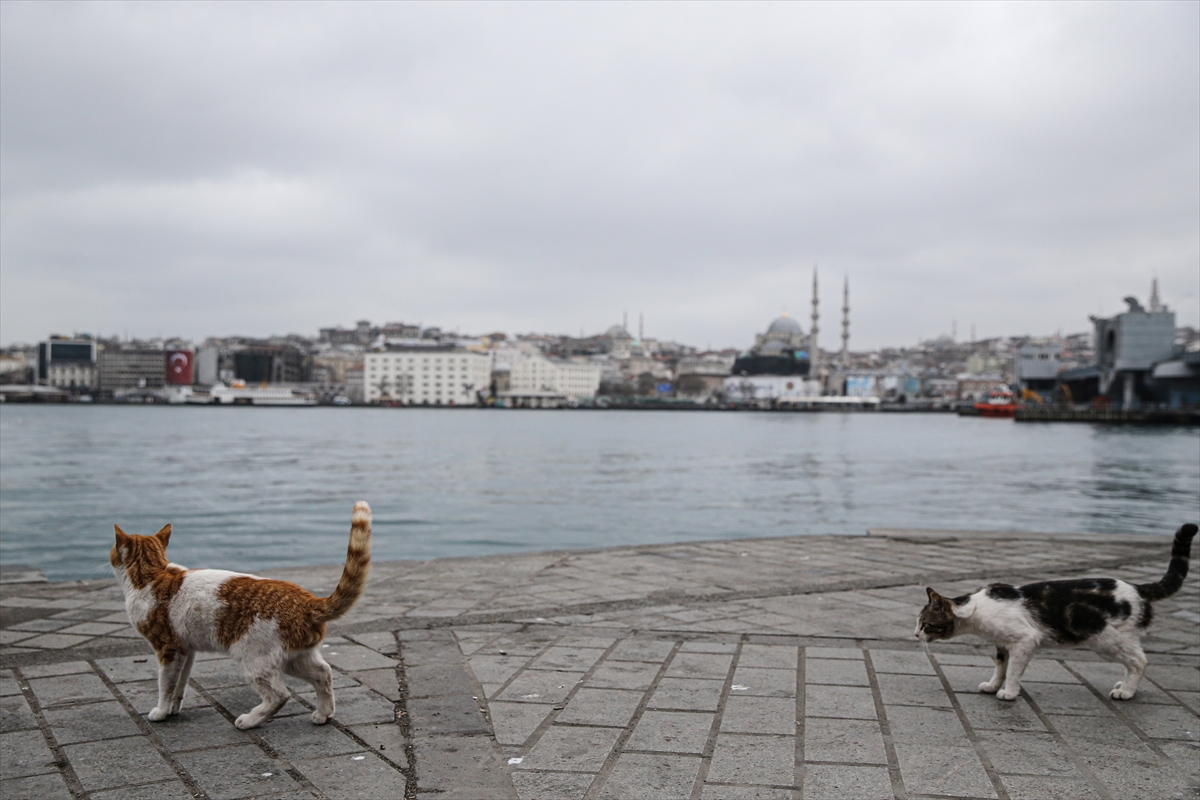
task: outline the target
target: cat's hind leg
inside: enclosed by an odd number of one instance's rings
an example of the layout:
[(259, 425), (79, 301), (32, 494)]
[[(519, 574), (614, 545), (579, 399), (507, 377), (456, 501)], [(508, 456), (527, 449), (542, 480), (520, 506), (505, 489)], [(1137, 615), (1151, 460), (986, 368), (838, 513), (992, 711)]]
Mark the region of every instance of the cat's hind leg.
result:
[(1008, 658), (1008, 652), (1004, 647), (997, 646), (994, 659), (995, 667), (993, 675), (989, 681), (980, 684), (978, 688), (980, 692), (987, 693), (997, 693), (1004, 682), (1007, 670)]
[(995, 693), (998, 699), (1009, 701), (1015, 700), (1020, 692), (1020, 681), (1023, 674), (1036, 649), (1036, 644), (1032, 642), (1021, 642), (1008, 648), (1006, 662), (1007, 666), (1003, 686)]
[(1126, 670), (1126, 676), (1121, 680), (1116, 682), (1109, 695), (1112, 699), (1123, 700), (1132, 699), (1135, 695), (1147, 665), (1147, 659), (1136, 634), (1111, 626), (1090, 643), (1095, 650), (1123, 665)]
[(158, 697), (157, 704), (147, 715), (148, 720), (156, 722), (161, 721), (178, 711), (178, 706), (173, 704), (173, 698), (179, 683), (179, 677), (185, 663), (190, 664), (189, 657), (176, 650), (159, 653)]
[(235, 727), (244, 730), (256, 727), (271, 719), (290, 697), (290, 692), (285, 683), (280, 665), (256, 665), (255, 670), (247, 669), (246, 672), (252, 686), (262, 699), (262, 703), (235, 719)]
[(302, 679), (312, 684), (316, 693), (317, 707), (311, 717), (313, 724), (324, 724), (335, 712), (335, 703), (332, 687), (332, 670), (316, 648), (292, 653), (286, 662), (284, 668), (288, 675)]

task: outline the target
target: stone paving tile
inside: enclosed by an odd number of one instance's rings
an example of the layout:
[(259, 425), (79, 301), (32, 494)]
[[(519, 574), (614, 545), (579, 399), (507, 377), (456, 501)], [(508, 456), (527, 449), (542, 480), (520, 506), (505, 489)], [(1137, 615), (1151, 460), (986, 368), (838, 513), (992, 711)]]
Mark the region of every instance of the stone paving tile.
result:
[(255, 746), (247, 745), (182, 753), (176, 757), (179, 762), (213, 800), (233, 800), (237, 798), (262, 795), (279, 795), (290, 794), (303, 788), (284, 771), (279, 762), (270, 758)]
[(624, 750), (682, 753), (701, 755), (713, 723), (714, 715), (704, 713), (656, 711), (647, 710), (639, 719), (630, 738), (625, 745)]
[(125, 736), (138, 735), (140, 731), (120, 704), (115, 701), (103, 703), (92, 703), (81, 709), (74, 707), (64, 707), (46, 710), (43, 713), (52, 730), (55, 738), (61, 745)]
[(555, 725), (549, 728), (520, 765), (520, 769), (550, 769), (594, 772), (600, 770), (622, 730), (613, 728), (576, 727)]
[(870, 686), (864, 664), (860, 661), (845, 659), (819, 659), (810, 657), (806, 659), (805, 674), (806, 682), (812, 684), (829, 684), (859, 686)]
[(793, 790), (767, 786), (751, 786), (745, 785), (735, 786), (706, 783), (701, 794), (702, 800), (793, 800)]
[(28, 681), (42, 708), (52, 708), (62, 705), (70, 705), (86, 702), (112, 701), (113, 697), (108, 688), (98, 676), (91, 672), (44, 678), (35, 678)]
[(557, 717), (557, 721), (564, 723), (624, 727), (629, 723), (643, 696), (641, 692), (583, 687), (574, 695)]
[(957, 795), (979, 798), (996, 798), (997, 794), (974, 749), (968, 746), (930, 746), (928, 742), (897, 740), (894, 744), (905, 786), (910, 793), (919, 794)]
[(193, 796), (190, 790), (180, 781), (174, 780), (147, 784), (136, 786), (127, 786), (117, 789), (97, 792), (90, 795), (90, 800), (190, 800)]
[(7, 798), (37, 798), (37, 800), (70, 800), (73, 796), (56, 770), (54, 773), (41, 774), (27, 777), (5, 777), (0, 780), (0, 796)]
[(91, 791), (144, 783), (170, 780), (176, 777), (173, 769), (163, 760), (158, 751), (141, 736), (121, 738), (65, 746), (64, 750), (80, 781), (87, 790)]
[(716, 711), (719, 707), (724, 681), (708, 679), (693, 679), (664, 677), (657, 686), (648, 703), (648, 707), (659, 709), (693, 710), (700, 711)]
[(344, 754), (320, 757), (294, 762), (298, 770), (331, 800), (360, 800), (367, 798), (403, 797), (406, 781), (404, 775), (372, 755), (353, 755)]
[(1011, 800), (1045, 800), (1050, 797), (1056, 800), (1096, 800), (1096, 790), (1090, 782), (1078, 779), (1051, 778), (1040, 776), (1004, 776), (1002, 780)]
[(576, 685), (583, 677), (583, 673), (527, 670), (521, 673), (505, 690), (494, 697), (494, 699), (517, 702), (558, 703), (563, 702)]
[(886, 765), (887, 761), (883, 740), (878, 722), (871, 720), (814, 718), (805, 720), (804, 731), (804, 757), (808, 761), (838, 762)]
[(707, 779), (714, 782), (780, 785), (792, 785), (794, 778), (795, 750), (795, 737), (734, 734), (724, 734), (718, 738), (713, 754)]
[(738, 665), (733, 678), (733, 689), (735, 693), (753, 696), (782, 697), (796, 697), (796, 675), (794, 671), (786, 670), (749, 668)]
[(894, 796), (890, 776), (886, 767), (841, 765), (809, 765), (805, 770), (804, 790), (805, 796), (817, 800), (892, 800)]
[(784, 735), (794, 735), (796, 731), (796, 702), (791, 698), (760, 697), (754, 696), (730, 696), (726, 702), (720, 726), (721, 733), (764, 733)]
[(38, 730), (26, 730), (0, 734), (0, 778), (9, 779), (52, 772), (58, 774), (54, 755), (47, 745), (43, 734)]
[[(513, 703), (493, 701), (487, 705), (491, 718), (496, 741), (503, 745), (522, 745), (534, 731), (553, 711), (554, 706), (531, 703)], [(622, 726), (628, 721), (627, 717), (625, 721), (615, 724)], [(628, 716), (633, 716), (631, 707)], [(585, 721), (598, 724), (589, 720)]]
[(869, 687), (829, 685), (816, 685), (808, 684), (805, 689), (805, 712), (808, 717), (829, 717), (876, 720), (877, 714), (874, 695)]
[(22, 675), (27, 679), (48, 677), (80, 673), (87, 673), (92, 671), (90, 665), (83, 661), (69, 661), (60, 663), (40, 665), (33, 665), (22, 668)]
[(0, 733), (5, 733), (22, 730), (38, 729), (38, 722), (24, 697), (20, 695), (0, 697)]
[(606, 662), (595, 669), (586, 682), (588, 687), (623, 689), (643, 691), (649, 689), (661, 665), (638, 662)]
[(517, 771), (511, 777), (520, 800), (582, 800), (595, 777), (591, 774), (539, 772)]
[(643, 661), (655, 663), (662, 663), (674, 648), (674, 642), (663, 640), (630, 638), (622, 640), (608, 657), (608, 661)]
[(701, 759), (697, 757), (653, 754), (623, 753), (618, 759), (597, 797), (603, 800), (627, 800), (635, 797), (644, 800), (676, 800), (690, 795), (700, 768)]

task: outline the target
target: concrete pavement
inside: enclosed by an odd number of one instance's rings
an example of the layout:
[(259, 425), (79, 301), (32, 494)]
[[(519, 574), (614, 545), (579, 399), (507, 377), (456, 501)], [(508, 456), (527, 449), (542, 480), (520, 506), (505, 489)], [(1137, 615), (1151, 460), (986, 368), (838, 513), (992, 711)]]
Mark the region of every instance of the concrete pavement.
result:
[[(331, 725), (316, 727), (307, 720), (312, 697), (303, 685), (274, 721), (254, 731), (236, 731), (231, 720), (258, 701), (230, 659), (200, 656), (182, 714), (159, 724), (144, 719), (154, 700), (154, 657), (126, 619), (114, 581), (0, 585), (0, 796), (7, 798), (643, 798), (1114, 798), (1200, 798), (1200, 583), (1196, 561), (1182, 592), (1156, 605), (1156, 622), (1143, 642), (1151, 663), (1137, 699), (1119, 704), (1106, 695), (1123, 670), (1083, 650), (1047, 650), (1030, 665), (1022, 698), (1007, 704), (975, 691), (991, 670), (990, 650), (972, 639), (919, 647), (911, 634), (927, 583), (953, 595), (989, 582), (1100, 574), (1144, 582), (1165, 570), (1170, 537), (1070, 536), (970, 532), (877, 530), (865, 537), (819, 536), (725, 541), (439, 561), (376, 563), (364, 601), (332, 628), (324, 652), (336, 671), (337, 712)], [(275, 571), (319, 593), (331, 592), (340, 568), (335, 566)]]

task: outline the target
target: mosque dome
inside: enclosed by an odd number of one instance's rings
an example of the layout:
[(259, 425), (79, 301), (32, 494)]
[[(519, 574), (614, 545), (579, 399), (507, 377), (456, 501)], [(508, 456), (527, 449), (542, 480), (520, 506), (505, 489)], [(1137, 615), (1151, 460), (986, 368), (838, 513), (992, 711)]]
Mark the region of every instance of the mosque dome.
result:
[(782, 354), (785, 348), (784, 343), (778, 340), (769, 340), (763, 344), (759, 350), (759, 355), (772, 356), (777, 356)]
[(605, 332), (604, 336), (614, 339), (632, 339), (632, 337), (624, 327), (620, 325), (613, 325)]
[(798, 322), (792, 318), (785, 316), (781, 316), (772, 321), (767, 330), (767, 334), (782, 334), (786, 335), (797, 334), (802, 334), (802, 329)]

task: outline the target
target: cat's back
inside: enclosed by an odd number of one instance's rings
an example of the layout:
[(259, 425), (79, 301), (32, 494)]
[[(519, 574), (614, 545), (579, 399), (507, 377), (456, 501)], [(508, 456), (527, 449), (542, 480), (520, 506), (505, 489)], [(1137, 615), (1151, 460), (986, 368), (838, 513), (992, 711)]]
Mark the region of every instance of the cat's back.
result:
[(217, 634), (218, 623), (224, 614), (227, 604), (222, 597), (231, 581), (242, 579), (259, 580), (256, 576), (220, 569), (195, 569), (185, 571), (178, 581), (173, 596), (166, 598), (172, 625), (179, 637), (193, 649), (208, 651), (222, 651), (226, 649), (221, 643)]

